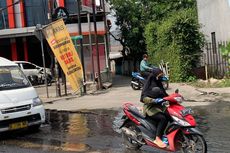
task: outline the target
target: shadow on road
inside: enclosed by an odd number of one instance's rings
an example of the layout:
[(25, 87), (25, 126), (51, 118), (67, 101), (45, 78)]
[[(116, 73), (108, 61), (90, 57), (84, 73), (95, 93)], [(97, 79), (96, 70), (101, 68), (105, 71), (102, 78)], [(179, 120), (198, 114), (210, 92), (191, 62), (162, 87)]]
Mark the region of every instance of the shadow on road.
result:
[(123, 87), (130, 86), (131, 77), (118, 75), (114, 75), (116, 76), (113, 76), (113, 87)]

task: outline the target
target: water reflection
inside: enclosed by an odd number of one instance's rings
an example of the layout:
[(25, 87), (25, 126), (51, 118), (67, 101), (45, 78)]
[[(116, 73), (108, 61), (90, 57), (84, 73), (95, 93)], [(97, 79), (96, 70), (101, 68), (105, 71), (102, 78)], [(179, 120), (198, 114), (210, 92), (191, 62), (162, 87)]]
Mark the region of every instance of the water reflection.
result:
[(201, 130), (203, 132), (208, 145), (208, 152), (212, 153), (216, 152), (221, 153), (225, 153), (229, 152), (230, 148), (230, 103), (226, 102), (221, 102), (223, 103), (216, 103), (216, 104), (205, 107), (197, 107), (193, 110), (196, 110), (196, 118), (198, 119), (198, 123)]
[[(112, 126), (112, 122), (115, 115), (116, 111), (106, 110), (98, 110), (91, 112), (79, 112), (75, 113), (65, 112), (57, 112), (52, 110), (50, 111), (46, 111), (47, 115), (47, 122), (50, 126), (50, 131), (51, 129), (53, 134), (57, 132), (60, 140), (65, 141), (59, 147), (64, 151), (85, 151), (102, 150), (110, 148), (120, 148), (116, 145), (120, 144), (120, 139), (118, 136), (119, 141), (115, 142), (116, 140), (117, 133), (113, 131)], [(79, 141), (81, 143), (75, 143)]]
[(52, 131), (55, 135), (54, 137), (57, 138), (63, 142), (59, 145), (59, 149), (63, 150), (64, 151), (84, 151), (89, 150), (90, 147), (84, 143), (82, 143), (83, 140), (88, 137), (89, 132), (89, 128), (88, 128), (86, 116), (82, 114), (78, 114), (66, 112), (65, 111), (59, 112), (52, 110), (51, 111), (47, 110), (46, 112), (46, 116), (47, 122), (50, 126)]

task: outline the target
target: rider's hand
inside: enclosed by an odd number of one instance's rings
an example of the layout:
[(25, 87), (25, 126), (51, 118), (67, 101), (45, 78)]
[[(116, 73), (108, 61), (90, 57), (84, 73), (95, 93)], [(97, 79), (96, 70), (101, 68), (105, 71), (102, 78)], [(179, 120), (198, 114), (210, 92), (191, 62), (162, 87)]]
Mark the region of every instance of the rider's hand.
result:
[(162, 106), (169, 107), (170, 105), (168, 101), (163, 101), (165, 102), (161, 103)]
[(164, 102), (164, 99), (160, 98), (155, 98), (157, 99), (153, 99), (153, 102), (157, 104), (162, 104), (160, 103)]

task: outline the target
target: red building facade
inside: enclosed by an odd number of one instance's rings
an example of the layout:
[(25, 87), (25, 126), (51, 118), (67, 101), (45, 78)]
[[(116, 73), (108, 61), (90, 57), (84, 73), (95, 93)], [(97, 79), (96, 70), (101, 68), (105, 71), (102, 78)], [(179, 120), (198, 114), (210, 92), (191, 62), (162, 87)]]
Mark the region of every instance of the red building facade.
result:
[[(71, 36), (79, 35), (78, 31), (77, 10), (77, 4), (76, 0), (1, 0), (0, 3), (0, 43), (0, 56), (7, 58), (11, 60), (16, 60), (29, 61), (38, 65), (42, 65), (42, 56), (41, 52), (40, 41), (36, 37), (34, 32), (36, 24), (41, 24), (44, 26), (50, 23), (52, 19), (52, 15), (57, 7), (64, 7), (68, 12), (70, 16), (66, 24)], [(96, 51), (94, 35), (94, 30), (92, 20), (92, 13), (90, 16), (91, 24), (90, 28), (88, 23), (86, 14), (82, 13), (81, 16), (82, 26), (83, 42), (83, 46), (86, 76), (87, 80), (92, 79), (92, 75), (93, 70), (97, 73)], [(103, 12), (99, 10), (96, 16), (98, 29), (97, 34), (98, 34), (100, 65), (100, 69), (103, 70), (108, 67), (107, 60), (107, 51), (105, 47), (105, 30), (103, 18)], [(47, 67), (52, 67), (53, 63), (53, 55), (46, 41), (44, 41), (45, 51), (45, 55)], [(90, 46), (89, 33), (92, 37), (92, 50)], [(88, 30), (92, 28), (92, 32)], [(79, 45), (78, 43), (77, 47), (78, 49)]]

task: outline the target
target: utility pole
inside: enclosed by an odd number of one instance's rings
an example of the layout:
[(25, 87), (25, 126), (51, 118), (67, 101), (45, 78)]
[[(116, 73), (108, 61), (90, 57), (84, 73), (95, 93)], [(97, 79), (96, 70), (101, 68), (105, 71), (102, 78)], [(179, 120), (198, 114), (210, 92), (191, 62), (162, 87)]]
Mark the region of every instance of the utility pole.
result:
[[(81, 38), (79, 41), (80, 41), (80, 48), (81, 58), (81, 62), (83, 70), (83, 93), (86, 93), (86, 82), (85, 73), (84, 58), (83, 46), (83, 42)], [(81, 9), (80, 4), (80, 0), (77, 0), (78, 18), (78, 27), (79, 35), (82, 35), (81, 22), (81, 20), (80, 7)]]
[(101, 77), (100, 70), (100, 66), (99, 51), (98, 43), (97, 28), (96, 13), (95, 9), (96, 5), (95, 4), (95, 0), (92, 0), (93, 17), (94, 26), (95, 34), (96, 51), (97, 61), (98, 78), (98, 88), (101, 89), (102, 89)]
[(47, 81), (47, 77), (46, 68), (45, 64), (46, 66), (45, 61), (44, 48), (43, 41), (42, 26), (41, 24), (37, 24), (36, 26), (36, 30), (37, 30), (39, 34), (39, 38), (41, 43), (42, 56), (43, 64), (43, 69), (44, 73), (45, 81), (46, 88), (47, 98), (49, 98), (48, 88)]
[(94, 83), (95, 83), (95, 75), (94, 62), (94, 58), (92, 46), (92, 40), (91, 27), (90, 14), (88, 11), (87, 16), (88, 23), (89, 29), (89, 38), (90, 50), (92, 58), (91, 59), (92, 67), (92, 71), (93, 77), (92, 75)]
[(106, 50), (106, 54), (105, 52), (106, 56), (106, 67), (109, 72), (110, 65), (109, 67), (110, 64), (109, 63), (109, 50), (110, 52), (109, 48), (108, 33), (108, 29), (106, 16), (105, 12), (106, 14), (105, 9), (105, 2), (104, 1), (106, 0), (102, 0), (103, 15), (104, 24), (105, 30), (105, 44), (106, 48), (105, 46)]

